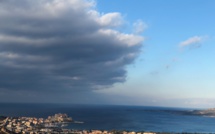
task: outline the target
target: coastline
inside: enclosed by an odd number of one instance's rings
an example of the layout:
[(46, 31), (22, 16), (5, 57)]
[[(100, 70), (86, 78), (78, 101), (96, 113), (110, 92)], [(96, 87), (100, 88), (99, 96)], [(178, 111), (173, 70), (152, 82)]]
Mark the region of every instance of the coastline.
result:
[(73, 121), (72, 118), (67, 116), (67, 114), (63, 114), (59, 113), (60, 114), (55, 114), (54, 116), (50, 116), (46, 119), (41, 118), (29, 117), (10, 117), (0, 116), (0, 134), (200, 134), (202, 132), (181, 132), (177, 133), (173, 132), (161, 132), (141, 131), (137, 131), (117, 130), (81, 130), (71, 129), (67, 129), (63, 127), (64, 124), (73, 123), (85, 123), (83, 122), (77, 121)]
[(50, 116), (46, 119), (41, 118), (29, 117), (7, 117), (1, 116), (0, 121), (0, 134), (157, 134), (154, 132), (142, 132), (128, 131), (110, 130), (112, 131), (102, 130), (82, 130), (66, 129), (62, 127), (63, 124), (72, 123), (82, 123), (84, 122), (77, 121), (73, 121), (72, 118), (67, 116), (67, 114), (63, 114), (59, 113), (60, 114), (55, 114), (54, 116)]
[(89, 132), (92, 130), (99, 130), (103, 131), (107, 130), (109, 132), (116, 130), (121, 133), (122, 131), (131, 132), (141, 132), (172, 133), (215, 133), (214, 124), (215, 118), (200, 116), (202, 115), (196, 115), (186, 114), (186, 111), (191, 111), (190, 109), (170, 108), (157, 107), (131, 106), (108, 106), (86, 105), (64, 105), (32, 104), (13, 104), (15, 105), (9, 104), (1, 106), (1, 112), (0, 114), (9, 117), (28, 117), (45, 118), (56, 113), (62, 112), (72, 116), (75, 121), (83, 121), (84, 123), (77, 124), (75, 123), (68, 123), (61, 129), (68, 129), (74, 131), (79, 131), (88, 130)]

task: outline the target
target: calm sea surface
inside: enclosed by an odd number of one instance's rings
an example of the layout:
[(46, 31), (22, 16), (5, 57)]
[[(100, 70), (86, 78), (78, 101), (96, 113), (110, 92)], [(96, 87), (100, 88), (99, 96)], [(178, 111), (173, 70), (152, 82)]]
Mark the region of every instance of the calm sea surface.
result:
[(172, 108), (154, 107), (132, 106), (111, 106), (89, 105), (79, 105), (57, 104), (12, 104), (0, 103), (0, 115), (9, 116), (23, 116), (40, 117), (47, 118), (47, 116), (52, 115), (56, 113), (66, 113), (70, 116), (75, 120), (85, 122), (82, 124), (74, 124), (72, 123), (67, 126), (67, 128), (74, 129), (84, 129), (91, 130), (89, 129), (112, 130), (117, 130), (140, 131), (144, 131), (167, 132), (200, 132), (209, 133), (215, 132), (215, 118), (188, 115), (182, 114), (186, 111), (191, 109)]

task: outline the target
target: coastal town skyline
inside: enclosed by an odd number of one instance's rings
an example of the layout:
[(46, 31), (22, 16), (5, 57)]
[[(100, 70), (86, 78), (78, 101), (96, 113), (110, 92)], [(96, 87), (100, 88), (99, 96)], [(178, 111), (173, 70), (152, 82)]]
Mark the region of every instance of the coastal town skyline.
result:
[(127, 1), (120, 0), (116, 1), (98, 0), (39, 0), (35, 1), (27, 0), (2, 0), (0, 3), (0, 75), (1, 79), (0, 84), (0, 102), (57, 103), (88, 104), (138, 105), (147, 106), (188, 107), (215, 107), (215, 99), (213, 94), (215, 93), (215, 85), (213, 81), (215, 79), (214, 68), (215, 31), (214, 28), (215, 20), (213, 16), (215, 3), (213, 0), (206, 0), (175, 1), (167, 0), (166, 2), (145, 0)]

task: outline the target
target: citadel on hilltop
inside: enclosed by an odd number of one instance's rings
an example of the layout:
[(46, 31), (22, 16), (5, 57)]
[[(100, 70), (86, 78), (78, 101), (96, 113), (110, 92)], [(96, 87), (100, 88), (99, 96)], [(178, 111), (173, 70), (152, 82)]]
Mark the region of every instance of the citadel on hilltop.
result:
[(72, 122), (72, 118), (70, 116), (69, 118), (67, 114), (63, 114), (59, 113), (60, 114), (56, 114), (53, 116), (48, 116), (48, 118), (44, 121), (47, 123), (51, 123), (49, 122), (53, 123), (60, 122), (58, 123), (65, 122)]

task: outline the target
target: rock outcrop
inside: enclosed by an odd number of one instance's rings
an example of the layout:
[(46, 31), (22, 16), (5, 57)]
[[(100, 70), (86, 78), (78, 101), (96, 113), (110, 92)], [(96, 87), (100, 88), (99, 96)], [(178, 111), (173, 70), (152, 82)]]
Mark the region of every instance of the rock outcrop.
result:
[(212, 109), (200, 110), (195, 110), (191, 112), (193, 115), (197, 115), (206, 116), (215, 117), (215, 108), (210, 108)]

